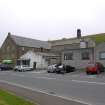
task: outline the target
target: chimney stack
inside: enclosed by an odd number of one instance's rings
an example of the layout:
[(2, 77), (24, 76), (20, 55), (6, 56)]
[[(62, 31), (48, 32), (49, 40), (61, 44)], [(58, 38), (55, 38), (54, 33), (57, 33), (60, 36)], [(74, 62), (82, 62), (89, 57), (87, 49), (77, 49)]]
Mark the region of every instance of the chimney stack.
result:
[(8, 31), (8, 35), (11, 35), (10, 31), (9, 33)]
[(77, 29), (77, 38), (80, 39), (81, 37), (81, 29)]

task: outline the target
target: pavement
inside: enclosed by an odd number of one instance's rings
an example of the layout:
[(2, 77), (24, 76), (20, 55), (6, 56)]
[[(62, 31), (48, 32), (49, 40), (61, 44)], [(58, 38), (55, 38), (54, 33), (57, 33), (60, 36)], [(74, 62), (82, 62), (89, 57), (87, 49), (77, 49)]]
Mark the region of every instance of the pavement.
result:
[[(44, 69), (43, 72), (34, 72), (36, 71), (28, 72), (11, 72), (13, 71), (8, 72), (0, 71), (0, 81), (4, 81), (9, 83), (10, 84), (14, 84), (19, 87), (23, 86), (26, 88), (35, 89), (36, 91), (40, 91), (52, 95), (50, 96), (54, 95), (58, 97), (62, 97), (64, 99), (71, 100), (71, 99), (75, 101), (75, 102), (79, 102), (91, 105), (105, 105), (105, 73), (104, 73), (97, 75), (86, 75), (86, 73), (84, 72), (79, 72), (79, 71), (66, 74), (62, 75), (63, 74), (47, 73)], [(50, 105), (52, 104), (47, 104)], [(64, 104), (67, 105), (69, 104)], [(54, 103), (53, 105), (55, 105)]]

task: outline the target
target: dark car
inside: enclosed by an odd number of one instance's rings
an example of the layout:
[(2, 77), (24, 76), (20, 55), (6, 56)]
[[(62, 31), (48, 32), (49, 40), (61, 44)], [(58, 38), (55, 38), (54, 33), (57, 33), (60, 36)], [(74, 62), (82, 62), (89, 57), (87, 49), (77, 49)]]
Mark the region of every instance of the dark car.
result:
[(56, 68), (56, 73), (58, 74), (62, 74), (66, 73), (65, 68), (65, 66), (63, 65), (57, 65)]
[(75, 71), (75, 67), (68, 65), (65, 66), (66, 72), (66, 73), (73, 72)]
[(69, 65), (58, 65), (56, 68), (56, 73), (62, 73), (60, 74), (69, 73), (75, 71), (75, 67), (73, 67)]
[(12, 70), (13, 68), (8, 64), (0, 64), (0, 69), (1, 71), (6, 70)]
[(104, 72), (104, 66), (99, 62), (95, 62), (97, 63), (89, 64), (86, 68), (86, 73), (89, 74), (100, 74), (98, 73)]

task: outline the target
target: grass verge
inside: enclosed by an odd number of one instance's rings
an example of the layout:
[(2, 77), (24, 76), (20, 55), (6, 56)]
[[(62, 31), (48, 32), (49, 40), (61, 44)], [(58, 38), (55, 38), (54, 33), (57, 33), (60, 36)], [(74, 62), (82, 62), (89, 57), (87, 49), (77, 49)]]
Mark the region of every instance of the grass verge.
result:
[(36, 105), (38, 104), (34, 104), (26, 100), (15, 95), (11, 93), (0, 89), (0, 105)]

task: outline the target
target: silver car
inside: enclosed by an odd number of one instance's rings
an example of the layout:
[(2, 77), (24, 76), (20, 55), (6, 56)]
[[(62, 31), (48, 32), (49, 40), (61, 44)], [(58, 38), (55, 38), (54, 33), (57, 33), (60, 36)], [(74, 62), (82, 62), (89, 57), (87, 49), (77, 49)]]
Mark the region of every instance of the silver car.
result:
[(26, 71), (31, 71), (32, 69), (32, 67), (25, 65), (17, 65), (19, 66), (15, 66), (14, 70), (17, 71), (23, 72)]

